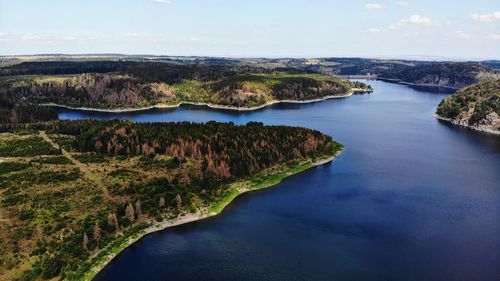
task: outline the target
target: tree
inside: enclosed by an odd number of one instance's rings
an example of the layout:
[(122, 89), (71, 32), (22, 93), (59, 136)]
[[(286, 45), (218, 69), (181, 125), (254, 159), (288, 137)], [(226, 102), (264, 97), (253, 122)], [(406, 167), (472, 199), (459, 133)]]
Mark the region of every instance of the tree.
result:
[(231, 176), (230, 169), (229, 165), (223, 160), (222, 160), (219, 165), (218, 168), (218, 175), (222, 178), (227, 178)]
[(88, 251), (88, 244), (89, 242), (88, 237), (85, 231), (83, 237), (82, 247), (84, 251)]
[(119, 230), (119, 226), (117, 218), (115, 213), (110, 213), (108, 216), (108, 224), (109, 226), (113, 226), (115, 229), (115, 231), (117, 231)]
[(10, 118), (9, 119), (10, 123), (15, 124), (19, 123), (18, 122), (18, 119), (16, 111), (13, 109), (11, 112)]
[(53, 253), (46, 253), (41, 259), (40, 263), (40, 267), (42, 271), (42, 276), (46, 279), (50, 279), (55, 277), (59, 275), (61, 271), (61, 267), (63, 266), (62, 260), (61, 260), (60, 256), (52, 254)]
[(126, 216), (131, 223), (133, 223), (135, 220), (135, 216), (134, 214), (135, 212), (133, 207), (132, 204), (129, 203), (127, 207), (126, 208), (125, 213), (126, 211)]
[(195, 212), (203, 206), (203, 201), (199, 196), (195, 195), (191, 198), (191, 208), (193, 212)]
[(94, 227), (94, 240), (98, 241), (100, 239), (101, 235), (101, 229), (97, 221), (96, 220)]
[(142, 214), (141, 203), (142, 202), (138, 201), (135, 204), (135, 212), (138, 219), (141, 215)]
[(175, 202), (178, 210), (180, 210), (182, 207), (182, 199), (180, 195), (178, 193), (175, 198)]

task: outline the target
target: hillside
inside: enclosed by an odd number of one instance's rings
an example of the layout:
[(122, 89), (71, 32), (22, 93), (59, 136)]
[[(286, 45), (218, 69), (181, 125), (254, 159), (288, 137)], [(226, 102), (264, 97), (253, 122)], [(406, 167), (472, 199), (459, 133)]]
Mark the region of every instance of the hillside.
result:
[(0, 126), (0, 254), (0, 275), (7, 280), (18, 278), (22, 280), (51, 279), (55, 277), (77, 281), (93, 272), (89, 270), (103, 264), (122, 249), (160, 223), (170, 223), (187, 216), (197, 219), (216, 214), (237, 195), (246, 191), (267, 187), (277, 183), (285, 177), (333, 159), (343, 146), (333, 141), (331, 137), (310, 129), (282, 126), (265, 126), (260, 123), (249, 123), (241, 127), (230, 123), (214, 123), (198, 124), (185, 122), (179, 123), (136, 124), (126, 121), (91, 121), (61, 121), (18, 126), (6, 125)]
[(459, 91), (455, 94), (444, 99), (439, 105), (436, 112), (439, 117), (447, 120), (454, 124), (468, 127), (476, 130), (500, 134), (500, 80), (494, 80), (481, 82), (463, 89)]
[(482, 65), (471, 63), (433, 63), (414, 66), (408, 66), (400, 70), (392, 69), (386, 70), (379, 74), (381, 78), (388, 79), (392, 79), (401, 82), (419, 85), (425, 85), (445, 87), (459, 89), (478, 82), (484, 79), (500, 78), (500, 73), (492, 70)]
[[(304, 101), (324, 98), (331, 96), (344, 96), (356, 89), (363, 88), (366, 92), (371, 90), (370, 86), (357, 82), (350, 82), (318, 74), (301, 74), (278, 72), (260, 73), (253, 69), (251, 73), (245, 70), (219, 66), (215, 67), (201, 66), (154, 66), (148, 65), (129, 69), (118, 73), (38, 76), (16, 76), (0, 77), (0, 95), (6, 100), (5, 104), (11, 103), (16, 104), (20, 101), (30, 104), (44, 104), (51, 103), (73, 107), (84, 107), (104, 109), (139, 108), (157, 105), (176, 105), (184, 102), (210, 104), (235, 108), (246, 108), (260, 106), (270, 102), (284, 100)], [(11, 118), (7, 116), (2, 119)]]
[[(332, 76), (337, 75), (359, 75), (374, 74), (382, 78), (400, 82), (424, 85), (431, 85), (458, 89), (478, 82), (484, 78), (500, 77), (498, 70), (498, 61), (466, 62), (450, 62), (387, 59), (349, 58), (227, 58), (195, 57), (145, 56), (110, 55), (94, 56), (49, 55), (45, 56), (24, 56), (4, 58), (12, 63), (0, 69), (0, 76), (25, 75), (54, 75), (115, 72), (124, 75), (139, 77), (148, 81), (153, 80), (157, 82), (159, 77), (164, 82), (171, 83), (173, 78), (177, 82), (183, 79), (192, 80), (208, 79), (213, 80), (245, 73), (268, 73), (277, 72), (314, 73)], [(168, 74), (168, 80), (165, 75), (158, 76), (159, 72)]]

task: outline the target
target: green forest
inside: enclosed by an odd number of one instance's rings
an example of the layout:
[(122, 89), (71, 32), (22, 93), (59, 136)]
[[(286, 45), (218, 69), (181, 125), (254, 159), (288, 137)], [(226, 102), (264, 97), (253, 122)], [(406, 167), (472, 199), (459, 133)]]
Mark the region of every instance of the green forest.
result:
[[(232, 70), (219, 67), (207, 69), (203, 68), (188, 72), (184, 67), (178, 68), (179, 72), (171, 73), (171, 67), (157, 68), (148, 67), (140, 70), (134, 69), (124, 74), (115, 73), (99, 74), (84, 74), (64, 76), (28, 76), (0, 77), (0, 94), (6, 101), (1, 106), (6, 109), (10, 108), (7, 101), (21, 100), (25, 103), (34, 104), (45, 104), (52, 103), (75, 107), (88, 107), (105, 109), (122, 108), (138, 108), (156, 105), (176, 105), (183, 102), (203, 103), (236, 107), (250, 107), (262, 105), (269, 101), (280, 100), (309, 100), (331, 96), (340, 96), (348, 94), (354, 88), (362, 88), (367, 92), (371, 90), (368, 86), (361, 83), (354, 83), (317, 74), (265, 73), (236, 73)], [(3, 119), (8, 119), (5, 113)]]
[(1, 218), (8, 217), (0, 228), (0, 273), (21, 280), (50, 279), (56, 277), (74, 280), (84, 278), (93, 265), (148, 227), (162, 221), (193, 213), (206, 214), (218, 210), (243, 190), (265, 187), (278, 182), (284, 177), (308, 168), (322, 160), (333, 157), (342, 150), (342, 145), (333, 141), (331, 137), (310, 129), (282, 126), (266, 126), (261, 123), (252, 122), (245, 125), (211, 122), (200, 124), (186, 122), (137, 124), (126, 121), (108, 121), (83, 120), (79, 121), (57, 121), (22, 124), (4, 124), (0, 126), (0, 157), (5, 160), (0, 164)]
[(496, 114), (496, 116), (500, 116), (500, 80), (493, 80), (478, 83), (459, 91), (455, 94), (444, 99), (439, 105), (436, 113), (440, 116), (448, 119), (455, 120), (467, 125), (476, 125), (480, 123), (488, 123), (485, 120), (489, 114)]
[(425, 84), (449, 87), (459, 89), (476, 83), (482, 80), (492, 78), (500, 78), (500, 72), (490, 69), (483, 65), (475, 63), (457, 62), (445, 62), (441, 63), (429, 63), (416, 66), (407, 66), (403, 68), (390, 68), (380, 73), (380, 77), (387, 79), (393, 79), (398, 81), (416, 84)]

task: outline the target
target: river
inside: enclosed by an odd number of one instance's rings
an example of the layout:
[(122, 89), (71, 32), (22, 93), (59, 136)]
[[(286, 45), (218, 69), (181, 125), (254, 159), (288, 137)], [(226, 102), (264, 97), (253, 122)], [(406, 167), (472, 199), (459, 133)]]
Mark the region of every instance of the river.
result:
[(177, 109), (156, 109), (143, 112), (116, 114), (60, 110), (60, 119), (105, 118), (130, 119), (137, 122), (162, 121), (184, 121), (203, 122), (211, 120), (243, 124), (249, 121), (309, 127), (331, 135), (346, 146), (344, 153), (334, 162), (289, 178), (275, 187), (239, 197), (219, 216), (155, 233), (146, 237), (122, 253), (97, 276), (94, 280), (219, 280), (448, 280), (500, 280), (500, 137), (480, 133), (454, 127), (433, 118), (434, 110), (444, 94), (417, 91), (406, 86), (378, 81), (369, 81), (375, 90), (372, 94), (308, 104), (282, 104), (251, 112), (218, 111), (196, 106), (183, 106)]

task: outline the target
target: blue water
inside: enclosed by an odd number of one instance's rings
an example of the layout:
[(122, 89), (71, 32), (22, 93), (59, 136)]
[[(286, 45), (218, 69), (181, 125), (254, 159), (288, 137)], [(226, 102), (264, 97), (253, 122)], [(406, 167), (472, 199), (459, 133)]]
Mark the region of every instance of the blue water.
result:
[(275, 187), (239, 197), (218, 217), (170, 229), (150, 235), (125, 251), (102, 271), (94, 280), (391, 280), (500, 280), (500, 138), (453, 127), (433, 118), (435, 107), (445, 95), (417, 91), (405, 86), (380, 82), (370, 82), (375, 89), (373, 94), (309, 104), (276, 106), (253, 112), (239, 113), (188, 106), (173, 110), (158, 110), (129, 114), (100, 114), (61, 110), (61, 119), (96, 118), (118, 118), (138, 121), (230, 121), (241, 124), (252, 121), (310, 127), (331, 135), (346, 146), (346, 150), (335, 162), (292, 177)]

